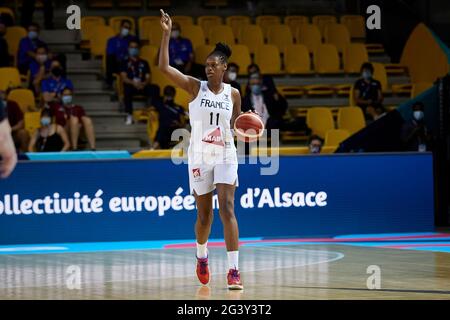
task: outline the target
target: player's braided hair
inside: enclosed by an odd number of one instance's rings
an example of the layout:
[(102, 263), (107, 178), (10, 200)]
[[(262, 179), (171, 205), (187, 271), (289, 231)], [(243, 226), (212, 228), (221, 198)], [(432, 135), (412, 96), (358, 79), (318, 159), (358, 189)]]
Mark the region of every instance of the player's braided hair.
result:
[(214, 50), (208, 55), (211, 56), (215, 56), (219, 58), (222, 63), (227, 63), (232, 53), (231, 49), (230, 48), (227, 44), (220, 42), (218, 43), (216, 43)]

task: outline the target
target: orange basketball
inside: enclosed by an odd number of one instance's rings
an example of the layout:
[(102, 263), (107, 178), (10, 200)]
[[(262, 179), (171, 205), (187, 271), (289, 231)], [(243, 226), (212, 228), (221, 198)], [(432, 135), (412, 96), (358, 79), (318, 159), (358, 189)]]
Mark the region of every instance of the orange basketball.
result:
[(247, 112), (238, 116), (235, 121), (234, 125), (234, 129), (239, 140), (243, 141), (248, 142), (256, 141), (259, 137), (261, 137), (264, 131), (264, 124), (260, 116), (252, 112)]

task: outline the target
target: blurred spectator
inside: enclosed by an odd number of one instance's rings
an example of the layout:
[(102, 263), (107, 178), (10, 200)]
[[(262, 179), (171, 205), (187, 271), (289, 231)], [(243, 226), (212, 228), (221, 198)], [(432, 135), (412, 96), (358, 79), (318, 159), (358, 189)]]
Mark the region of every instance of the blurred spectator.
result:
[(66, 132), (63, 127), (52, 122), (52, 118), (50, 110), (46, 108), (41, 111), (41, 127), (34, 132), (30, 141), (28, 148), (28, 152), (50, 152), (67, 151), (70, 147), (70, 143)]
[(250, 74), (249, 87), (243, 100), (242, 111), (247, 111), (252, 110), (260, 115), (267, 129), (282, 129), (284, 126), (284, 122), (283, 118), (288, 108), (286, 100), (277, 93), (269, 90), (263, 91), (263, 80), (261, 75), (257, 73)]
[(241, 93), (241, 85), (236, 81), (239, 73), (239, 67), (237, 64), (233, 63), (229, 63), (228, 66), (227, 70), (225, 73), (224, 78), (224, 82), (230, 84), (231, 86), (235, 88)]
[(60, 62), (56, 60), (51, 62), (50, 72), (50, 76), (41, 82), (41, 92), (43, 97), (44, 103), (56, 102), (61, 103), (61, 96), (64, 89), (67, 88), (73, 90), (73, 85), (71, 81), (63, 76), (64, 72)]
[(1, 18), (0, 21), (0, 67), (6, 67), (10, 66), (10, 60), (8, 44), (5, 38), (4, 37), (6, 33), (7, 29), (7, 25), (5, 23)]
[(158, 149), (166, 149), (170, 148), (171, 138), (172, 132), (177, 129), (184, 127), (184, 116), (186, 113), (182, 106), (175, 104), (174, 100), (176, 92), (175, 88), (171, 86), (165, 86), (163, 94), (163, 98), (153, 105), (159, 113), (159, 126), (153, 146), (153, 148)]
[[(16, 102), (11, 100), (6, 100), (6, 108), (7, 116), (9, 123), (11, 127), (11, 133), (16, 149), (26, 153), (27, 149), (29, 140), (29, 136), (28, 132), (23, 128), (25, 128), (24, 123), (24, 115), (20, 107)], [(0, 99), (5, 102), (5, 94), (2, 90), (0, 93)]]
[(138, 41), (138, 38), (135, 36), (130, 34), (131, 28), (131, 22), (128, 20), (122, 20), (121, 25), (121, 29), (120, 33), (113, 37), (109, 39), (107, 43), (106, 55), (106, 82), (109, 87), (112, 87), (113, 81), (113, 74), (120, 72), (120, 66), (122, 61), (127, 58), (128, 54), (128, 49), (130, 41)]
[(147, 97), (147, 105), (150, 106), (159, 96), (159, 88), (157, 85), (151, 84), (151, 71), (148, 63), (139, 57), (139, 45), (137, 41), (131, 41), (129, 45), (129, 55), (128, 59), (124, 60), (120, 69), (124, 88), (124, 99), (125, 109), (127, 116), (125, 123), (127, 125), (133, 124), (133, 97), (136, 95), (143, 95)]
[(421, 102), (415, 102), (412, 107), (412, 119), (404, 124), (402, 128), (401, 138), (404, 145), (404, 151), (416, 151), (423, 152), (431, 150), (431, 135), (429, 135), (425, 122), (424, 104)]
[(317, 135), (311, 135), (308, 141), (308, 146), (310, 155), (311, 154), (320, 154), (322, 149), (323, 144), (323, 140)]
[(20, 40), (17, 59), (18, 63), (18, 68), (21, 74), (26, 75), (30, 67), (31, 62), (36, 59), (36, 49), (39, 47), (47, 47), (47, 44), (40, 39), (39, 38), (40, 26), (36, 23), (31, 23), (28, 27), (28, 35)]
[(361, 67), (361, 78), (356, 81), (354, 85), (354, 98), (355, 102), (358, 106), (362, 108), (364, 115), (365, 113), (366, 120), (372, 120), (375, 115), (375, 110), (383, 101), (383, 99), (381, 83), (377, 80), (373, 78), (374, 68), (371, 63), (364, 63)]
[[(21, 13), (21, 18), (22, 26), (27, 27), (32, 21), (35, 8), (36, 0), (27, 0), (23, 2)], [(43, 3), (45, 26), (46, 29), (53, 29), (53, 4), (52, 0), (42, 0)]]
[(178, 23), (174, 22), (172, 27), (171, 34), (171, 38), (169, 44), (169, 64), (182, 72), (186, 74), (190, 74), (194, 59), (193, 48), (190, 40), (186, 38), (181, 37), (181, 29)]
[(40, 92), (40, 88), (41, 82), (46, 76), (49, 72), (51, 67), (52, 62), (49, 58), (47, 48), (46, 46), (39, 46), (36, 50), (36, 58), (31, 61), (30, 66), (30, 82), (35, 94), (37, 94)]
[[(269, 75), (262, 75), (259, 66), (256, 64), (250, 64), (247, 69), (250, 77), (252, 74), (261, 75), (262, 77), (262, 91), (268, 91), (272, 93), (277, 91), (276, 88), (273, 78)], [(250, 89), (248, 83), (247, 85), (247, 89), (249, 89)], [(248, 92), (247, 90), (245, 91)]]
[[(90, 117), (87, 116), (85, 111), (83, 107), (79, 105), (73, 104), (73, 92), (70, 88), (65, 88), (62, 93), (62, 103), (63, 105), (69, 121), (69, 125), (68, 127), (72, 150), (77, 150), (81, 127), (83, 127), (86, 136), (91, 150), (95, 150), (95, 133), (93, 123)], [(64, 123), (63, 127), (67, 125)]]

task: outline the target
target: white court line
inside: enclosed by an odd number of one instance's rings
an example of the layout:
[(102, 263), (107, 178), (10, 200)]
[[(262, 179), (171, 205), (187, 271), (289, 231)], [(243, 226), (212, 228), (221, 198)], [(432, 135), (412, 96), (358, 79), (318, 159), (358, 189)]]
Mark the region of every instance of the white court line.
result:
[[(284, 252), (285, 251), (290, 251), (290, 253), (297, 253), (300, 251), (306, 251), (310, 252), (328, 254), (332, 254), (336, 256), (334, 258), (322, 260), (314, 262), (307, 262), (298, 264), (294, 264), (289, 266), (284, 266), (272, 268), (273, 267), (267, 268), (268, 267), (257, 268), (250, 270), (246, 270), (245, 268), (241, 270), (243, 274), (253, 272), (273, 270), (287, 269), (299, 267), (303, 267), (307, 266), (333, 262), (344, 258), (345, 256), (343, 253), (334, 251), (318, 250), (297, 249), (289, 248), (284, 248), (281, 250), (274, 247), (259, 247), (262, 249), (271, 249), (274, 251)], [(178, 279), (195, 277), (195, 263), (193, 258), (193, 270), (192, 274), (187, 275), (173, 276), (155, 276), (151, 277), (130, 279), (116, 280), (110, 280), (85, 282), (81, 282), (81, 285), (88, 285), (106, 283), (114, 283), (129, 282), (144, 281), (157, 280)], [(64, 279), (60, 279), (62, 283), (54, 284), (49, 284), (29, 286), (9, 286), (1, 288), (0, 289), (1, 290), (19, 288), (31, 288), (54, 287), (59, 287), (64, 286)], [(218, 273), (211, 272), (211, 276), (222, 275), (227, 273), (225, 272), (216, 272)], [(159, 250), (157, 249), (149, 249), (152, 250)]]

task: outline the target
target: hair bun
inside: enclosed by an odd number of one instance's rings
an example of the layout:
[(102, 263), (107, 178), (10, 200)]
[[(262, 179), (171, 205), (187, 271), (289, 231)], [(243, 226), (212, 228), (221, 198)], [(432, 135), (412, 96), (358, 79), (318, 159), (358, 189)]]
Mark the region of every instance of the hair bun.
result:
[(227, 58), (227, 59), (231, 57), (232, 52), (230, 48), (227, 44), (220, 42), (218, 43), (216, 43), (214, 51), (220, 52), (224, 54)]

